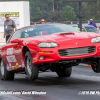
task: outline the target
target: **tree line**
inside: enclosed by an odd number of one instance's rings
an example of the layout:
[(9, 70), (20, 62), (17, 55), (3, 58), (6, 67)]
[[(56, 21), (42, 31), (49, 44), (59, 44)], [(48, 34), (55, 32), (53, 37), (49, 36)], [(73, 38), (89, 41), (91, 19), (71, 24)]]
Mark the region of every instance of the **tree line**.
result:
[[(44, 18), (46, 21), (51, 22), (67, 21), (78, 21), (79, 17), (79, 4), (77, 3), (65, 3), (61, 2), (66, 0), (64, 0), (22, 0), (25, 1), (29, 1), (30, 3), (30, 17), (31, 21), (37, 22), (41, 20), (40, 19)], [(83, 19), (81, 20), (85, 20), (85, 21), (90, 19), (91, 18), (95, 20), (100, 20), (100, 0), (97, 1), (99, 2), (95, 3), (94, 2), (92, 3), (82, 3), (82, 11)], [(1, 1), (17, 1), (15, 0), (0, 0)], [(19, 1), (23, 1), (21, 0), (16, 0)]]

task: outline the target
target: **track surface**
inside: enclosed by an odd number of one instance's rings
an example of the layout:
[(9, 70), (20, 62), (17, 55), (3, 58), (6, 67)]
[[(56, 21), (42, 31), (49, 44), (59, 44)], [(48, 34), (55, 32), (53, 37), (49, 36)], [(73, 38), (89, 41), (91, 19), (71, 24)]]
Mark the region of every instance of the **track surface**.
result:
[(46, 95), (0, 95), (0, 100), (100, 100), (100, 94), (98, 95), (79, 95), (78, 92), (81, 91), (100, 91), (100, 73), (94, 73), (91, 68), (88, 67), (83, 65), (79, 65), (81, 66), (77, 66), (73, 67), (73, 69), (72, 74), (70, 78), (59, 78), (56, 74), (55, 72), (47, 72), (41, 73), (40, 72), (39, 77), (36, 81), (32, 81), (28, 80), (26, 75), (22, 74), (16, 74), (15, 76), (15, 80), (13, 81), (4, 81), (0, 80), (0, 92), (1, 90), (8, 91), (6, 90), (19, 91), (23, 91), (21, 90), (28, 91), (45, 91), (46, 93)]

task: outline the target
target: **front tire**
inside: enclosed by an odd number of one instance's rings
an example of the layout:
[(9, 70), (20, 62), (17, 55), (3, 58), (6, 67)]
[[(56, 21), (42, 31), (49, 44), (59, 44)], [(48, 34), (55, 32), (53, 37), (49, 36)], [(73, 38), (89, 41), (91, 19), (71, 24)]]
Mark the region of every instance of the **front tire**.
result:
[(32, 64), (32, 57), (29, 51), (27, 53), (26, 51), (25, 58), (25, 67), (26, 73), (29, 79), (32, 80), (36, 80), (38, 77), (38, 67)]
[(72, 67), (68, 68), (59, 68), (56, 72), (59, 77), (70, 77), (71, 76), (72, 68)]
[(13, 80), (14, 78), (14, 73), (12, 72), (7, 71), (7, 69), (6, 65), (3, 60), (2, 58), (0, 61), (0, 78), (3, 80)]

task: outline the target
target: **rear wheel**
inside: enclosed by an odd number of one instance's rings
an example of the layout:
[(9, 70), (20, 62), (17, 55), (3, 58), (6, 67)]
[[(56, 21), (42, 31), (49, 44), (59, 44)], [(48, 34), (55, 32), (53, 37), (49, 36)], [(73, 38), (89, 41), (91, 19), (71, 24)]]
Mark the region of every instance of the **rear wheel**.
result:
[(25, 58), (25, 64), (26, 74), (27, 74), (29, 79), (32, 80), (36, 80), (38, 77), (38, 67), (32, 64), (32, 57), (29, 51), (27, 53), (26, 51)]
[(1, 59), (0, 64), (0, 78), (3, 80), (13, 80), (14, 78), (14, 73), (12, 72), (7, 71), (7, 69), (6, 65), (3, 60), (4, 59)]
[(72, 68), (72, 67), (68, 68), (59, 68), (56, 72), (59, 77), (70, 77), (71, 76)]
[(100, 71), (100, 58), (96, 58), (95, 60), (97, 61), (93, 64), (91, 66), (94, 72), (99, 73)]

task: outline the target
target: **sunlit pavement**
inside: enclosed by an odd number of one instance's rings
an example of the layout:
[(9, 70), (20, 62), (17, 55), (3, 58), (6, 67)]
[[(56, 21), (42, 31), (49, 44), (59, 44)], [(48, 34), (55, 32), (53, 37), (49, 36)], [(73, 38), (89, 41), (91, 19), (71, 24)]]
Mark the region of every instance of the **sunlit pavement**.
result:
[(73, 67), (73, 69), (72, 74), (70, 78), (59, 78), (56, 74), (55, 72), (47, 72), (41, 73), (40, 72), (39, 77), (36, 81), (32, 81), (28, 80), (26, 75), (22, 74), (16, 74), (15, 76), (15, 80), (13, 81), (4, 81), (0, 80), (0, 91), (4, 90), (5, 91), (38, 91), (45, 91), (46, 93), (46, 95), (13, 95), (0, 95), (0, 100), (100, 100), (100, 94), (98, 95), (79, 95), (78, 92), (81, 91), (100, 91), (100, 73), (94, 73), (90, 67), (87, 67), (87, 65), (81, 65)]

